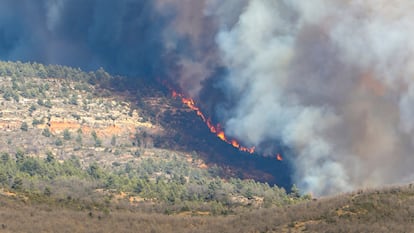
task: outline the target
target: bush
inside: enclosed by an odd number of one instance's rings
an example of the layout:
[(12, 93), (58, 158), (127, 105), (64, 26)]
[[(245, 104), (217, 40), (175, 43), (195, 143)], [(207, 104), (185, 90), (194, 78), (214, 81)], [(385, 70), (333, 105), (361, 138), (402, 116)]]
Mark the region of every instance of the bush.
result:
[(43, 103), (43, 107), (44, 106), (48, 108), (52, 108), (52, 104), (50, 100), (48, 99)]
[(43, 124), (43, 121), (42, 120), (34, 119), (33, 118), (32, 125), (34, 126), (38, 125)]
[(16, 177), (14, 180), (12, 185), (11, 188), (17, 190), (21, 190), (23, 186), (23, 179), (19, 177)]
[(112, 146), (116, 146), (116, 137), (114, 134), (111, 139), (111, 144)]
[(55, 145), (58, 146), (62, 146), (63, 145), (63, 141), (62, 140), (58, 138), (57, 140), (56, 138)]
[(23, 122), (20, 128), (22, 131), (28, 131), (28, 124), (25, 122)]
[(5, 152), (1, 154), (1, 161), (4, 163), (2, 164), (6, 164), (10, 159), (10, 155), (7, 153)]
[(31, 114), (35, 111), (37, 110), (37, 109), (35, 105), (31, 105), (29, 109), (29, 113)]
[(50, 137), (51, 136), (51, 132), (50, 132), (49, 128), (45, 128), (42, 132), (42, 135), (46, 137)]
[(65, 129), (63, 133), (64, 140), (70, 140), (71, 139), (71, 135), (68, 129)]
[(44, 160), (48, 163), (51, 163), (55, 161), (55, 159), (52, 152), (48, 151), (46, 154), (46, 159)]

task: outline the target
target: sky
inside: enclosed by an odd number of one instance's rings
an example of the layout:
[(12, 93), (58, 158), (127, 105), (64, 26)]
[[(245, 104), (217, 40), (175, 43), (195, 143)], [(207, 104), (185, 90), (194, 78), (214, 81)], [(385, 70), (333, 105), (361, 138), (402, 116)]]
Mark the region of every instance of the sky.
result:
[(187, 96), (193, 98), (224, 127), (226, 134), (248, 146), (256, 146), (259, 156), (275, 156), (283, 146), (290, 149), (283, 156), (294, 168), (292, 178), (302, 191), (312, 193), (316, 196), (334, 194), (351, 190), (412, 181), (414, 161), (414, 124), (412, 120), (414, 115), (414, 32), (411, 28), (414, 16), (409, 10), (414, 9), (414, 2), (407, 0), (388, 1), (384, 0), (316, 0), (310, 1), (292, 0), (60, 0), (0, 0), (0, 58), (4, 60), (18, 60), (67, 65), (89, 70), (101, 67), (113, 74), (125, 75), (129, 77), (167, 80)]

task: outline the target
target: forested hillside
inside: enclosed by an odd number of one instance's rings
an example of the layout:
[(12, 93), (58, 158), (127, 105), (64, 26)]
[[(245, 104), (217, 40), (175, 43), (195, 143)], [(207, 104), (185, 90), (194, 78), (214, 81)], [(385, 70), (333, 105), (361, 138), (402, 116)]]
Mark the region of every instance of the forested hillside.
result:
[[(143, 85), (141, 94), (115, 91), (128, 81), (120, 77), (113, 77), (101, 69), (95, 72), (84, 73), (80, 70), (61, 66), (46, 66), (35, 63), (21, 63), (1, 62), (0, 67), (1, 106), (0, 133), (1, 142), (0, 183), (6, 192), (16, 193), (30, 199), (54, 202), (86, 201), (108, 213), (120, 203), (127, 203), (139, 209), (161, 213), (176, 214), (184, 212), (219, 215), (236, 213), (242, 208), (256, 208), (278, 206), (294, 203), (310, 197), (301, 197), (297, 188), (289, 194), (282, 188), (248, 179), (227, 176), (223, 177), (223, 168), (213, 164), (208, 164), (194, 151), (180, 151), (166, 148), (166, 145), (173, 145), (178, 142), (163, 141), (163, 136), (168, 129), (157, 123), (156, 114), (146, 109), (145, 102), (163, 102), (162, 98), (145, 94), (150, 92)], [(164, 103), (166, 108), (172, 108)]]

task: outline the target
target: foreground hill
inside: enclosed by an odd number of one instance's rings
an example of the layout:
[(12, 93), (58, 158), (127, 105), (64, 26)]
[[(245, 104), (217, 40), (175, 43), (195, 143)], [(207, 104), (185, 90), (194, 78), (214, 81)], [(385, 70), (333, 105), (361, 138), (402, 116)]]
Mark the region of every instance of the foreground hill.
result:
[(179, 214), (171, 215), (143, 212), (130, 207), (120, 206), (109, 213), (89, 206), (88, 203), (64, 200), (55, 202), (43, 203), (34, 203), (29, 197), (17, 196), (3, 192), (0, 196), (0, 232), (7, 232), (159, 232), (278, 232), (414, 232), (414, 189), (412, 185), (405, 187), (398, 187), (367, 191), (310, 201), (299, 204), (261, 209), (239, 213), (238, 215), (216, 216), (208, 216), (192, 215), (185, 212)]

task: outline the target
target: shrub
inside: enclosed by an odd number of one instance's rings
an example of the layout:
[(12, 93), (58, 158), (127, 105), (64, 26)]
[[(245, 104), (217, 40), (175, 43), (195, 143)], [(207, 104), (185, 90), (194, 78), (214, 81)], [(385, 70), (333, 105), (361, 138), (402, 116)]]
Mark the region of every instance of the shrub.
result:
[(63, 136), (64, 140), (70, 140), (71, 139), (71, 135), (68, 129), (65, 129), (63, 133)]
[(28, 131), (28, 124), (25, 122), (23, 122), (20, 128), (22, 131)]
[(56, 138), (55, 145), (58, 146), (62, 146), (63, 144), (62, 140), (58, 138), (57, 140)]
[(42, 132), (42, 135), (46, 137), (50, 137), (51, 136), (51, 132), (50, 132), (49, 128), (45, 128)]

